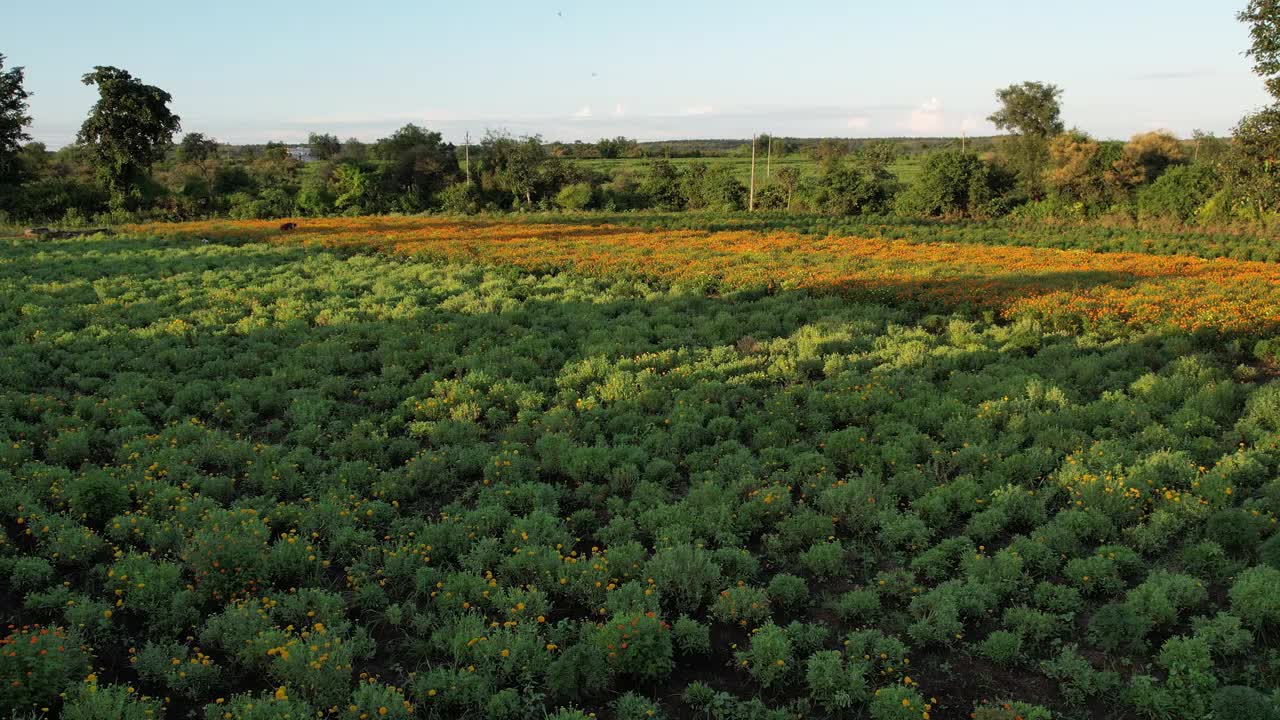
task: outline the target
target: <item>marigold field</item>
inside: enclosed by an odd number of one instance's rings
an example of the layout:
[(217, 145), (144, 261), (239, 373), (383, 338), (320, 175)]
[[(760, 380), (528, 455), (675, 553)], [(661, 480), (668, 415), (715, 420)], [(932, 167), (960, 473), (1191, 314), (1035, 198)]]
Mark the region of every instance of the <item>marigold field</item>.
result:
[(1280, 264), (1219, 257), (1188, 240), (1071, 250), (989, 233), (953, 242), (732, 229), (438, 218), (301, 219), (295, 232), (264, 221), (135, 226), (114, 237), (0, 241), (0, 613), (0, 717), (97, 719), (474, 718), (1025, 720), (1108, 718), (1275, 720), (1280, 696), (1280, 350)]

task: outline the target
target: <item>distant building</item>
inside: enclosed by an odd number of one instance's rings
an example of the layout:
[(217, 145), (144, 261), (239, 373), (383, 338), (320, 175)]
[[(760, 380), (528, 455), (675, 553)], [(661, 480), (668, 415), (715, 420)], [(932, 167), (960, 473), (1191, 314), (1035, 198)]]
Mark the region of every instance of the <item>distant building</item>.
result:
[(288, 155), (294, 159), (304, 163), (313, 161), (315, 159), (312, 154), (312, 150), (309, 146), (301, 145), (299, 146), (290, 146), (286, 148)]

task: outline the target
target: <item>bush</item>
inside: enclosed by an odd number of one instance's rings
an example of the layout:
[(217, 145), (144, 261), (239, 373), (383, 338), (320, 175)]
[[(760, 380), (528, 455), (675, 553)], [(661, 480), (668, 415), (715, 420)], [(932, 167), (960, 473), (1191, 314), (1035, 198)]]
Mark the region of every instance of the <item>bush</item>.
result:
[(721, 591), (711, 609), (711, 616), (722, 622), (739, 624), (745, 626), (758, 624), (770, 616), (770, 599), (765, 590), (748, 586), (738, 586)]
[(673, 625), (672, 630), (673, 639), (677, 649), (684, 655), (707, 655), (711, 650), (709, 627), (690, 618), (683, 614)]
[(224, 720), (228, 718), (235, 720), (297, 720), (316, 716), (316, 710), (306, 702), (290, 698), (287, 687), (280, 687), (273, 693), (265, 693), (259, 696), (249, 695), (238, 695), (221, 704), (210, 704), (205, 706), (204, 720)]
[(956, 151), (944, 151), (927, 154), (923, 163), (919, 177), (897, 198), (897, 210), (901, 215), (934, 217), (951, 216), (987, 216), (998, 213), (995, 203), (996, 199), (1012, 187), (996, 170), (973, 154)]
[(574, 183), (565, 186), (556, 194), (554, 202), (559, 209), (570, 211), (584, 210), (591, 206), (594, 199), (594, 191), (591, 185), (587, 183)]
[(798, 609), (804, 607), (809, 596), (809, 590), (807, 582), (802, 578), (786, 573), (778, 573), (771, 578), (767, 588), (767, 596), (781, 607), (787, 609)]
[(831, 712), (846, 711), (852, 707), (865, 702), (867, 696), (866, 665), (854, 662), (846, 663), (842, 653), (835, 651), (819, 651), (809, 657), (806, 668), (806, 680), (811, 698), (821, 706)]
[(1229, 593), (1233, 612), (1245, 622), (1257, 628), (1280, 623), (1280, 592), (1276, 592), (1280, 585), (1280, 570), (1269, 566), (1255, 566), (1244, 571), (1230, 588)]
[(880, 611), (881, 605), (879, 596), (875, 591), (864, 589), (858, 589), (845, 592), (838, 596), (832, 603), (831, 608), (843, 622), (867, 622), (875, 618)]
[(870, 715), (873, 720), (920, 720), (923, 714), (931, 711), (931, 706), (917, 691), (901, 686), (892, 686), (876, 690), (870, 704)]
[(1178, 165), (1169, 169), (1152, 183), (1141, 190), (1138, 195), (1139, 217), (1145, 219), (1163, 219), (1186, 223), (1192, 220), (1200, 209), (1216, 192), (1220, 181), (1215, 171), (1210, 167), (1203, 165)]
[(450, 185), (441, 190), (436, 199), (444, 211), (459, 214), (473, 214), (479, 212), (480, 208), (481, 198), (479, 191), (474, 184), (462, 181)]
[(79, 641), (59, 626), (45, 627), (34, 625), (14, 629), (0, 641), (0, 688), (0, 706), (9, 710), (29, 710), (53, 703), (64, 690), (88, 672), (88, 661), (79, 648)]
[(1269, 697), (1252, 688), (1240, 686), (1226, 686), (1219, 689), (1214, 696), (1212, 705), (1215, 718), (1230, 718), (1242, 720), (1277, 720), (1280, 716), (1280, 712)]
[(1131, 605), (1124, 603), (1111, 603), (1100, 608), (1095, 612), (1089, 622), (1088, 635), (1091, 642), (1100, 649), (1109, 652), (1119, 651), (1123, 648), (1129, 651), (1137, 651), (1145, 647), (1145, 637), (1151, 628), (1150, 621), (1143, 617)]
[(96, 678), (83, 683), (73, 692), (68, 692), (66, 703), (62, 708), (61, 719), (66, 720), (155, 720), (163, 716), (163, 706), (159, 700), (136, 694), (132, 688), (119, 685), (98, 686)]
[(1022, 637), (1019, 633), (1002, 630), (993, 631), (977, 648), (978, 654), (1000, 665), (1013, 665), (1021, 659), (1022, 651)]
[(778, 682), (790, 672), (793, 660), (791, 640), (785, 631), (771, 622), (753, 632), (748, 650), (737, 652), (736, 658), (740, 666), (746, 669), (758, 683), (767, 688)]
[(611, 703), (615, 720), (649, 720), (656, 719), (661, 720), (664, 716), (656, 703), (652, 700), (632, 692), (626, 692)]
[(609, 663), (616, 671), (646, 679), (658, 679), (666, 676), (673, 667), (673, 646), (670, 627), (651, 612), (613, 616), (598, 632), (596, 644), (605, 651)]

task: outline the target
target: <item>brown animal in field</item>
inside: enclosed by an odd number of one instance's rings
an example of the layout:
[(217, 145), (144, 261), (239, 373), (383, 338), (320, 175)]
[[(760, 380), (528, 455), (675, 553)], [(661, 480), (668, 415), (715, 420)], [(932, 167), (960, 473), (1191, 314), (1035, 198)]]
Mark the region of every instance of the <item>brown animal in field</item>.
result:
[(285, 222), (278, 227), (281, 232), (288, 232), (294, 230), (298, 227), (297, 223), (291, 222)]

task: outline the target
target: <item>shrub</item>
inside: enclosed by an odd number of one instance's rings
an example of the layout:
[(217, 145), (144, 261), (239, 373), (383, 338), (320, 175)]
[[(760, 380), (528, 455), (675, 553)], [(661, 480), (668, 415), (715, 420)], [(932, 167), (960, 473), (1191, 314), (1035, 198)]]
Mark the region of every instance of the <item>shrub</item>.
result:
[(758, 624), (770, 616), (770, 599), (765, 590), (744, 585), (722, 590), (711, 608), (712, 617), (722, 622), (739, 624), (743, 626)]
[(897, 211), (904, 216), (988, 216), (997, 212), (994, 200), (1011, 188), (1003, 176), (974, 154), (955, 151), (931, 152), (925, 158), (918, 178), (898, 197)]
[(597, 645), (605, 650), (609, 665), (619, 672), (647, 679), (657, 679), (666, 676), (673, 667), (673, 646), (670, 627), (651, 612), (614, 616), (601, 627), (597, 635)]
[(297, 720), (316, 716), (316, 710), (306, 702), (289, 697), (288, 687), (279, 687), (275, 692), (258, 695), (243, 694), (235, 696), (220, 704), (212, 703), (206, 706), (204, 716), (205, 720), (223, 720), (230, 718), (237, 720)]
[(832, 712), (845, 711), (866, 701), (867, 694), (866, 674), (868, 669), (865, 664), (852, 662), (846, 663), (843, 655), (836, 651), (819, 651), (810, 656), (806, 665), (806, 680), (811, 698), (822, 707)]
[(880, 611), (881, 605), (879, 596), (875, 591), (867, 589), (858, 589), (841, 593), (832, 603), (831, 608), (841, 620), (847, 622), (867, 622), (875, 618)]
[(705, 550), (687, 544), (657, 551), (645, 566), (644, 574), (653, 580), (664, 608), (680, 612), (693, 613), (698, 611), (713, 595), (718, 587), (723, 587), (720, 569)]
[(841, 576), (848, 571), (845, 562), (845, 550), (839, 541), (812, 544), (800, 557), (801, 564), (818, 578), (833, 579)]
[(163, 716), (163, 706), (159, 700), (136, 694), (131, 687), (116, 685), (99, 686), (95, 678), (83, 683), (73, 692), (68, 692), (66, 703), (62, 709), (61, 717), (65, 720), (155, 720)]
[(385, 718), (389, 720), (409, 720), (414, 717), (413, 708), (400, 689), (373, 682), (361, 682), (352, 695), (344, 716), (344, 720), (364, 720), (368, 718)]
[(1113, 652), (1125, 648), (1131, 651), (1137, 651), (1145, 646), (1145, 638), (1151, 627), (1149, 620), (1138, 613), (1131, 605), (1124, 603), (1111, 603), (1098, 609), (1089, 620), (1088, 635), (1091, 643), (1104, 651)]
[(873, 720), (920, 720), (923, 714), (931, 711), (931, 705), (917, 692), (907, 687), (899, 686), (891, 686), (876, 690), (869, 705), (870, 715)]
[(677, 649), (684, 655), (705, 655), (711, 651), (710, 634), (710, 627), (692, 619), (686, 615), (682, 615), (673, 625), (672, 630), (673, 639)]
[(73, 512), (87, 517), (89, 521), (99, 527), (109, 519), (125, 511), (131, 502), (126, 482), (98, 469), (93, 469), (72, 480), (68, 487), (68, 502)]
[(1143, 218), (1164, 219), (1184, 223), (1191, 221), (1200, 209), (1217, 191), (1219, 180), (1216, 173), (1210, 166), (1192, 164), (1172, 167), (1138, 193), (1139, 216)]
[(627, 692), (617, 698), (611, 705), (616, 720), (650, 720), (655, 718), (660, 719), (664, 717), (657, 704), (650, 699), (632, 692)]
[(1276, 592), (1280, 585), (1280, 569), (1264, 566), (1255, 566), (1244, 571), (1230, 588), (1229, 593), (1233, 612), (1245, 622), (1255, 627), (1259, 628), (1280, 623), (1280, 592)]
[(978, 654), (1000, 665), (1013, 665), (1021, 659), (1022, 651), (1022, 637), (1019, 633), (1002, 630), (998, 630), (993, 632), (977, 646)]
[(747, 670), (758, 683), (767, 688), (778, 682), (790, 672), (793, 660), (791, 640), (783, 629), (770, 622), (754, 632), (751, 637), (749, 648), (736, 654), (739, 665)]
[(573, 211), (586, 209), (592, 204), (594, 197), (594, 191), (591, 185), (587, 183), (575, 183), (564, 186), (555, 196), (555, 205), (563, 210)]
[(450, 185), (441, 190), (437, 197), (442, 209), (448, 212), (460, 214), (473, 214), (479, 212), (481, 196), (478, 190), (474, 184), (462, 181)]
[(798, 609), (804, 607), (809, 597), (809, 590), (807, 582), (802, 578), (786, 573), (778, 573), (771, 578), (767, 588), (767, 596), (781, 607), (787, 609)]
[(1052, 715), (1049, 710), (1041, 706), (1018, 701), (1003, 701), (992, 703), (984, 702), (978, 705), (969, 716), (971, 720), (1051, 720)]
[(1252, 688), (1240, 686), (1226, 686), (1218, 689), (1214, 696), (1212, 705), (1215, 718), (1238, 718), (1242, 720), (1277, 720), (1280, 716), (1280, 711), (1268, 696)]
[(1257, 518), (1247, 511), (1240, 509), (1223, 509), (1212, 514), (1206, 524), (1206, 534), (1210, 540), (1215, 541), (1230, 552), (1237, 553), (1253, 550), (1260, 540), (1262, 527)]
[(13, 560), (9, 568), (9, 583), (14, 590), (21, 592), (37, 590), (48, 586), (54, 576), (54, 568), (46, 559), (38, 557), (20, 557)]
[(149, 681), (183, 696), (195, 699), (217, 686), (221, 678), (220, 668), (209, 657), (197, 649), (193, 650), (184, 645), (174, 642), (155, 643), (150, 641), (137, 653), (135, 667), (141, 676)]
[(88, 669), (88, 661), (79, 648), (79, 641), (59, 626), (45, 627), (34, 625), (11, 630), (0, 642), (0, 679), (0, 707), (12, 710), (27, 710), (53, 703), (63, 691), (75, 681), (84, 676)]

